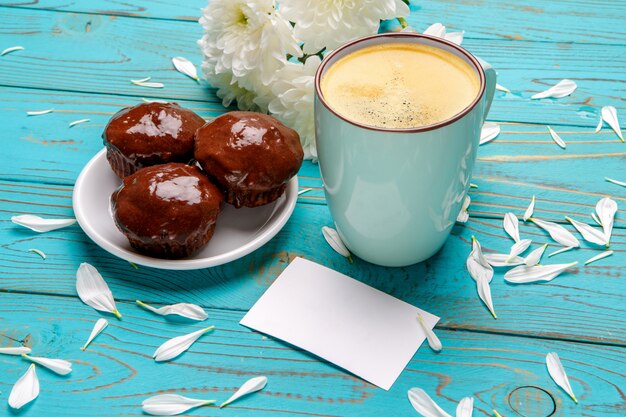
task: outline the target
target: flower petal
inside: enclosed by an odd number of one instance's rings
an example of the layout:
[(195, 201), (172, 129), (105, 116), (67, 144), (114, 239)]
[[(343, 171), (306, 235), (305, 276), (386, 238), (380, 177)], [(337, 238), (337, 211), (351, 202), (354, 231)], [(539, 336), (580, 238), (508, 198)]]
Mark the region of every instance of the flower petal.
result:
[(164, 361), (168, 361), (175, 358), (184, 352), (201, 336), (209, 331), (213, 330), (216, 326), (209, 326), (209, 327), (181, 336), (170, 339), (157, 348), (153, 355), (154, 360), (158, 362)]
[(15, 46), (4, 49), (1, 53), (0, 51), (0, 56), (2, 56), (8, 54), (12, 52), (23, 50), (26, 49), (22, 46)]
[(423, 33), (424, 34), (437, 37), (442, 38), (445, 36), (446, 32), (445, 26), (444, 26), (440, 23), (434, 23), (426, 29)]
[(569, 221), (578, 231), (583, 237), (588, 242), (603, 246), (608, 243), (605, 236), (604, 232), (594, 228), (587, 224), (582, 222), (579, 222), (571, 218), (566, 216), (565, 219)]
[(418, 313), (418, 321), (421, 327), (424, 332), (429, 346), (433, 351), (438, 352), (442, 351), (442, 343), (431, 328), (426, 324), (421, 314), (422, 313)]
[(457, 406), (456, 411), (456, 417), (472, 417), (473, 411), (474, 400), (473, 397), (464, 397), (459, 403)]
[(523, 239), (513, 245), (512, 246), (509, 255), (507, 259), (511, 259), (511, 260), (515, 258), (519, 255), (525, 252), (532, 243), (533, 242), (529, 239)]
[(518, 284), (529, 283), (540, 281), (550, 281), (569, 268), (577, 264), (577, 262), (566, 264), (542, 265), (528, 266), (524, 265), (511, 269), (505, 274), (504, 279), (509, 282)]
[(606, 177), (605, 176), (605, 181), (611, 182), (611, 183), (622, 186), (622, 187), (626, 187), (626, 182), (624, 182), (616, 180)]
[[(488, 263), (493, 267), (511, 267), (519, 265), (524, 264), (525, 261), (523, 257), (516, 256), (510, 259), (510, 254), (495, 254), (489, 253), (487, 254), (483, 254)], [(507, 262), (508, 258), (511, 261)]]
[(525, 222), (530, 218), (531, 218), (534, 212), (535, 202), (535, 197), (533, 194), (531, 201), (531, 202), (525, 212), (523, 219)]
[(338, 233), (335, 229), (328, 227), (324, 226), (322, 229), (322, 233), (327, 243), (338, 253), (343, 256), (347, 258), (352, 257), (349, 251), (343, 242)]
[(565, 247), (555, 251), (548, 254), (548, 257), (551, 257), (571, 250), (575, 248), (573, 247)]
[(75, 223), (77, 219), (46, 219), (33, 215), (21, 215), (17, 216), (12, 216), (11, 221), (15, 224), (28, 228), (36, 232), (42, 233), (66, 227)]
[(617, 115), (617, 112), (614, 106), (604, 106), (601, 111), (602, 119), (605, 122), (611, 127), (618, 136), (622, 142), (624, 142), (624, 138), (622, 134), (620, 126)]
[(569, 95), (573, 93), (576, 89), (577, 85), (574, 81), (567, 79), (563, 79), (558, 83), (554, 86), (540, 93), (531, 96), (531, 99), (550, 98), (561, 98)]
[(69, 125), (68, 125), (70, 128), (74, 126), (83, 123), (88, 122), (91, 120), (89, 119), (80, 119), (69, 123)]
[(195, 65), (192, 62), (185, 58), (180, 56), (172, 58), (172, 62), (177, 71), (181, 72), (182, 74), (186, 75), (195, 80), (199, 82), (199, 79)]
[(519, 223), (517, 217), (512, 213), (509, 212), (505, 214), (503, 221), (503, 226), (506, 233), (516, 242), (520, 242), (519, 227)]
[(26, 112), (28, 116), (32, 116), (43, 115), (48, 114), (54, 111), (54, 109), (45, 109), (47, 110), (33, 111), (28, 111)]
[(202, 400), (190, 398), (175, 394), (164, 394), (150, 397), (142, 402), (142, 408), (145, 413), (160, 416), (171, 416), (181, 414), (193, 408), (215, 403), (215, 400)]
[(573, 399), (576, 404), (578, 401), (572, 390), (570, 383), (563, 366), (556, 352), (549, 352), (546, 357), (546, 364), (550, 375), (553, 380)]
[(580, 243), (575, 237), (572, 233), (559, 224), (547, 221), (543, 221), (532, 217), (528, 219), (541, 228), (548, 232), (553, 240), (565, 246), (570, 247), (579, 247)]
[(113, 296), (108, 286), (96, 268), (87, 263), (82, 263), (79, 267), (76, 274), (76, 288), (78, 295), (83, 302), (88, 305), (99, 311), (107, 312), (113, 314), (119, 319), (121, 315), (117, 309)]
[(532, 251), (526, 258), (524, 263), (525, 265), (530, 267), (531, 266), (537, 265), (540, 261), (543, 254), (548, 245), (549, 244), (545, 244), (540, 247)]
[(452, 417), (439, 407), (423, 389), (414, 387), (408, 390), (408, 397), (411, 404), (416, 411), (424, 417)]
[(496, 84), (496, 90), (505, 92), (506, 93), (510, 93), (511, 91), (507, 88), (499, 84)]
[(600, 260), (609, 256), (613, 255), (614, 251), (612, 250), (607, 250), (609, 251), (605, 251), (591, 258), (584, 262), (585, 265), (589, 264), (596, 261)]
[(549, 126), (547, 126), (547, 128), (553, 140), (557, 145), (563, 149), (566, 149), (566, 144), (558, 134)]
[(607, 247), (610, 242), (614, 221), (615, 215), (618, 209), (618, 206), (616, 202), (610, 198), (606, 197), (599, 200), (596, 205), (596, 212), (603, 228), (604, 234), (606, 238)]
[(27, 354), (31, 353), (31, 348), (26, 347), (22, 346), (19, 346), (15, 347), (0, 347), (0, 354), (11, 355), (18, 355)]
[(497, 137), (500, 133), (500, 125), (496, 123), (492, 122), (485, 122), (482, 127), (479, 145), (482, 145), (491, 141)]
[(9, 406), (14, 409), (18, 409), (35, 399), (39, 394), (40, 389), (39, 382), (35, 369), (35, 364), (31, 364), (25, 374), (17, 380), (12, 389), (8, 399)]
[(155, 308), (136, 299), (136, 303), (142, 307), (156, 314), (164, 316), (169, 315), (176, 315), (193, 320), (202, 321), (208, 317), (207, 313), (198, 305), (187, 303), (179, 303), (171, 305), (167, 305), (159, 308)]
[(109, 323), (106, 319), (102, 318), (101, 318), (96, 321), (96, 322), (93, 329), (92, 330), (89, 337), (86, 342), (80, 349), (84, 351), (93, 340), (98, 335), (107, 327)]
[(59, 359), (52, 359), (41, 357), (33, 357), (23, 354), (22, 357), (30, 361), (47, 368), (56, 373), (60, 375), (65, 375), (69, 374), (72, 370), (72, 366), (71, 362), (65, 360)]
[(262, 390), (266, 386), (267, 382), (267, 377), (262, 376), (252, 378), (247, 381), (227, 400), (220, 405), (220, 408), (224, 407), (229, 404), (243, 396)]

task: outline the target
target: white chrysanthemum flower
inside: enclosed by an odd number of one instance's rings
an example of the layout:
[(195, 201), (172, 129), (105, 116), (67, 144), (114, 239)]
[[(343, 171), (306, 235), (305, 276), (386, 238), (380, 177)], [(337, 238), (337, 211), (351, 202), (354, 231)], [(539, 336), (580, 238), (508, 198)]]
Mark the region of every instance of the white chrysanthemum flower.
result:
[(198, 42), (204, 54), (204, 62), (205, 74), (209, 75), (214, 74), (231, 73), (237, 78), (245, 77), (254, 72), (263, 84), (269, 85), (275, 74), (286, 63), (286, 55), (301, 56), (302, 52), (294, 36), (292, 26), (276, 11), (274, 0), (211, 0), (199, 21), (206, 33)]
[(272, 92), (270, 87), (263, 84), (251, 74), (245, 77), (236, 77), (229, 73), (214, 74), (209, 70), (205, 70), (206, 79), (213, 87), (217, 88), (216, 95), (221, 99), (224, 107), (228, 107), (235, 101), (239, 110), (267, 112), (269, 103), (273, 97)]
[(409, 7), (401, 0), (280, 0), (280, 11), (284, 17), (295, 24), (295, 36), (304, 43), (304, 52), (310, 54), (316, 53), (324, 48), (331, 50), (350, 40), (376, 33), (379, 28), (380, 20), (386, 20), (409, 16)]
[(321, 61), (318, 56), (310, 56), (304, 64), (294, 63), (288, 63), (279, 72), (275, 81), (272, 86), (272, 92), (275, 97), (269, 104), (269, 110), (277, 119), (298, 132), (304, 152), (305, 159), (317, 159), (317, 154), (315, 143), (314, 110), (314, 79), (315, 73)]

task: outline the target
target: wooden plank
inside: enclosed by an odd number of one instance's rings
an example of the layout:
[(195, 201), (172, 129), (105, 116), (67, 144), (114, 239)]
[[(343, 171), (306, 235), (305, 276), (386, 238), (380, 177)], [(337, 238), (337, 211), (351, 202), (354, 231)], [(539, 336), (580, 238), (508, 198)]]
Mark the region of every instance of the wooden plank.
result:
[[(215, 105), (219, 102), (205, 82), (200, 85), (173, 70), (170, 57), (183, 54), (198, 64), (200, 59), (196, 41), (201, 35), (201, 27), (195, 23), (85, 14), (9, 8), (0, 8), (0, 19), (7, 23), (0, 31), (0, 44), (22, 44), (26, 50), (3, 57), (0, 72), (1, 85), (8, 86), (101, 93), (115, 92), (119, 94), (137, 96), (151, 94), (156, 97), (180, 100), (197, 100)], [(626, 107), (622, 98), (625, 94), (626, 76), (622, 70), (626, 63), (626, 56), (621, 54), (622, 46), (499, 40), (469, 39), (464, 45), (471, 51), (488, 60), (498, 69), (501, 82), (516, 93), (509, 94), (500, 93), (490, 115), (490, 119), (513, 122), (543, 123), (592, 127), (596, 125), (599, 106), (612, 104), (622, 113)], [(530, 96), (567, 77), (578, 82), (579, 88), (573, 96), (557, 100), (529, 100)], [(132, 85), (128, 80), (152, 75), (153, 80), (165, 83), (165, 89), (152, 89)], [(98, 50), (98, 59), (93, 58), (93, 50)]]
[[(142, 416), (140, 402), (151, 395), (174, 392), (193, 397), (223, 401), (244, 381), (252, 376), (266, 375), (269, 381), (265, 390), (241, 400), (224, 409), (208, 408), (195, 410), (192, 414), (202, 416), (349, 416), (416, 415), (405, 397), (409, 387), (418, 386), (430, 393), (446, 411), (453, 413), (457, 402), (464, 396), (475, 396), (475, 415), (490, 415), (494, 407), (507, 417), (515, 414), (511, 405), (528, 417), (546, 416), (542, 409), (552, 409), (552, 397), (557, 407), (554, 416), (591, 415), (596, 417), (623, 416), (626, 406), (622, 391), (626, 350), (621, 348), (438, 329), (445, 350), (437, 355), (424, 346), (416, 354), (390, 391), (379, 389), (303, 351), (246, 329), (238, 324), (244, 312), (217, 310), (208, 310), (209, 318), (205, 323), (192, 325), (169, 322), (129, 303), (120, 303), (119, 307), (124, 315), (121, 321), (109, 317), (110, 325), (85, 352), (79, 351), (99, 314), (76, 299), (28, 294), (3, 294), (0, 309), (0, 346), (16, 345), (21, 341), (33, 348), (33, 354), (73, 361), (73, 372), (65, 378), (38, 367), (41, 394), (27, 411), (27, 415), (66, 416)], [(215, 325), (216, 331), (204, 336), (183, 355), (170, 363), (155, 363), (150, 357), (156, 347), (169, 338), (198, 329), (206, 323)], [(580, 402), (577, 406), (549, 378), (545, 365), (545, 354), (550, 351), (558, 351)], [(4, 402), (13, 383), (27, 369), (27, 363), (18, 357), (1, 356), (0, 361), (0, 387)]]
[[(145, 267), (135, 270), (126, 262), (106, 253), (90, 241), (77, 226), (45, 234), (37, 234), (12, 224), (9, 219), (12, 214), (30, 213), (46, 216), (71, 216), (71, 188), (8, 182), (0, 182), (0, 290), (75, 295), (75, 272), (80, 262), (91, 262), (103, 273), (117, 298), (131, 301), (137, 299), (166, 303), (186, 301), (210, 307), (247, 310), (253, 304), (294, 257), (301, 256), (349, 275), (390, 294), (441, 316), (443, 326), (452, 329), (466, 329), (622, 345), (626, 345), (626, 294), (622, 277), (626, 272), (626, 229), (614, 229), (611, 247), (616, 255), (587, 266), (581, 266), (547, 284), (517, 286), (504, 283), (502, 270), (498, 270), (491, 286), (498, 320), (493, 319), (477, 297), (475, 285), (465, 269), (465, 259), (469, 255), (471, 235), (478, 237), (486, 252), (507, 253), (513, 241), (505, 235), (500, 220), (472, 218), (468, 224), (455, 227), (444, 248), (428, 261), (405, 268), (381, 268), (359, 260), (351, 264), (330, 249), (319, 232), (322, 226), (332, 224), (329, 212), (324, 205), (298, 204), (291, 219), (280, 233), (261, 249), (237, 261), (218, 267), (195, 271), (164, 271)], [(583, 248), (550, 258), (544, 257), (543, 263), (583, 262), (603, 250), (582, 243)], [(547, 254), (559, 248), (543, 231), (530, 224), (521, 224), (521, 235), (534, 241), (536, 247), (549, 242)], [(27, 252), (32, 247), (48, 253), (48, 259), (43, 261), (36, 254)]]
[[(466, 37), (490, 39), (533, 40), (543, 41), (605, 43), (624, 44), (626, 33), (622, 26), (620, 17), (626, 13), (626, 4), (609, 0), (591, 2), (584, 0), (550, 1), (535, 1), (531, 6), (512, 1), (489, 0), (478, 2), (447, 1), (412, 2), (412, 13), (408, 19), (411, 25), (422, 30), (431, 23), (440, 21), (451, 28), (466, 31)], [(129, 2), (122, 2), (115, 0), (98, 0), (87, 2), (69, 2), (62, 0), (48, 0), (44, 2), (33, 2), (29, 0), (1, 0), (0, 5), (27, 8), (136, 17), (175, 20), (197, 21), (200, 9), (207, 4), (207, 0), (194, 0), (176, 4), (157, 0), (144, 0)], [(476, 19), (475, 16), (497, 16), (497, 19)]]
[[(577, 215), (577, 219), (590, 221), (589, 215), (598, 199), (611, 194), (622, 206), (626, 208), (626, 189), (604, 181), (604, 175), (626, 181), (622, 168), (626, 157), (626, 146), (618, 141), (612, 131), (605, 129), (598, 135), (588, 128), (572, 127), (556, 129), (568, 144), (567, 150), (561, 150), (550, 138), (544, 126), (506, 123), (502, 125), (502, 133), (495, 141), (479, 148), (479, 159), (472, 181), (480, 187), (471, 191), (472, 200), (471, 215), (482, 217), (502, 217), (505, 212), (512, 211), (521, 217), (533, 194), (538, 198), (536, 209), (537, 216), (545, 219), (563, 221), (565, 215)], [(111, 115), (120, 108), (140, 102), (138, 98), (11, 88), (3, 91), (0, 118), (6, 119), (4, 133), (7, 140), (3, 147), (4, 163), (0, 168), (0, 178), (15, 181), (29, 181), (71, 185), (84, 165), (102, 146), (100, 135)], [(301, 189), (312, 187), (312, 191), (302, 195), (301, 200), (312, 203), (325, 204), (318, 166), (307, 161), (300, 172)], [(191, 101), (181, 101), (180, 104), (197, 112), (208, 120), (222, 113), (224, 108)], [(25, 111), (55, 107), (56, 112), (42, 116), (28, 117)], [(68, 123), (81, 118), (89, 118), (90, 122), (69, 128)], [(626, 227), (626, 218), (617, 218), (616, 227)]]

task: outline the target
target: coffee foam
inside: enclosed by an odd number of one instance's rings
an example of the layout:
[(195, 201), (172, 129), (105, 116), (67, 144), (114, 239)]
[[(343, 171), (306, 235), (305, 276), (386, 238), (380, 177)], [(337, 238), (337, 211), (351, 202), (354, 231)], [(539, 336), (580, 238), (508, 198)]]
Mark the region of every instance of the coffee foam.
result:
[(445, 51), (424, 45), (410, 44), (386, 44), (365, 48), (341, 58), (329, 68), (322, 78), (322, 92), (326, 100), (333, 109), (348, 119), (365, 124), (385, 128), (411, 128), (433, 124), (453, 116), (464, 109), (478, 94), (479, 85), (478, 78), (473, 69), (459, 58)]

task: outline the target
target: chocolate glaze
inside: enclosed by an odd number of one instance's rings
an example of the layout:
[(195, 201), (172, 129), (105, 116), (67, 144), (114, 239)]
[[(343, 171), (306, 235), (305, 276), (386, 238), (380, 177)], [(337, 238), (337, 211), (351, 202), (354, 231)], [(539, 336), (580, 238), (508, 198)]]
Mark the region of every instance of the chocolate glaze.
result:
[(211, 183), (198, 167), (178, 163), (167, 164), (144, 168), (125, 178), (121, 187), (113, 193), (111, 199), (113, 212), (116, 225), (126, 236), (133, 248), (150, 255), (166, 258), (178, 258), (188, 256), (208, 242), (212, 236), (223, 196), (217, 187)]
[(122, 109), (113, 116), (105, 128), (102, 137), (107, 150), (107, 157), (112, 168), (121, 179), (143, 167), (170, 162), (188, 162), (193, 156), (194, 132), (205, 123), (203, 119), (192, 111), (183, 108), (174, 103), (156, 103), (152, 102)]
[(224, 114), (197, 130), (194, 156), (203, 168), (221, 187), (225, 193), (227, 202), (238, 207), (244, 206), (253, 207), (274, 201), (282, 194), (288, 181), (298, 172), (303, 160), (303, 152), (297, 132), (285, 126), (273, 117), (264, 114), (252, 112), (232, 112)]

